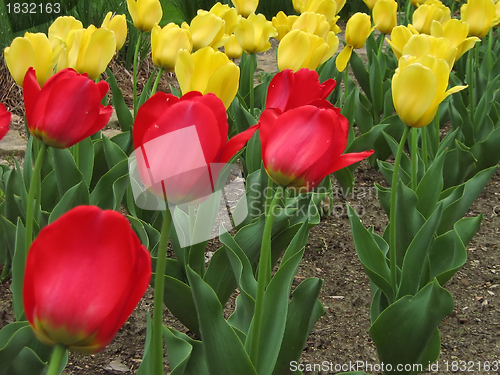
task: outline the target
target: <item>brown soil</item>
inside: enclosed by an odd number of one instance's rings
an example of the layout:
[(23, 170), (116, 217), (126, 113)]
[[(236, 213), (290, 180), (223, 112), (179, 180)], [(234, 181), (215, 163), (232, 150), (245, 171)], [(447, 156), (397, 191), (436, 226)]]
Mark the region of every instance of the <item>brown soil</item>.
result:
[[(386, 227), (387, 219), (377, 200), (374, 182), (385, 184), (382, 175), (363, 162), (356, 172), (356, 190), (344, 200), (339, 196), (333, 199), (334, 210), (332, 215), (323, 219), (311, 232), (302, 264), (296, 277), (297, 283), (305, 278), (315, 276), (325, 280), (320, 298), (327, 311), (314, 328), (303, 351), (301, 362), (315, 364), (326, 361), (338, 364), (361, 361), (374, 365), (377, 361), (376, 349), (368, 334), (370, 325), (369, 318), (370, 292), (368, 279), (355, 252), (345, 207), (346, 202), (354, 206), (359, 213), (365, 226), (374, 226), (375, 231), (379, 233)], [(469, 215), (484, 214), (484, 220), (478, 233), (468, 247), (468, 262), (447, 285), (455, 300), (455, 311), (441, 323), (442, 353), (439, 362), (439, 374), (451, 372), (452, 361), (492, 361), (500, 359), (500, 307), (498, 295), (500, 291), (500, 263), (499, 240), (500, 216), (500, 173), (498, 172), (469, 211)], [(64, 374), (82, 375), (119, 374), (135, 373), (141, 361), (145, 338), (146, 316), (152, 309), (152, 289), (150, 288), (134, 312), (113, 341), (104, 351), (91, 356), (71, 355)], [(2, 81), (0, 88), (0, 99), (15, 113), (22, 116), (22, 104), (17, 86)], [(13, 321), (10, 286), (9, 282), (0, 286), (0, 328)], [(131, 75), (124, 72), (118, 74), (120, 87), (130, 95)], [(166, 311), (165, 324), (183, 331), (182, 326)], [(160, 90), (167, 91), (168, 83), (165, 74)], [(207, 249), (213, 251), (218, 247), (215, 240)], [(324, 374), (333, 372), (305, 372), (305, 374)], [(451, 370), (446, 372), (446, 360)]]

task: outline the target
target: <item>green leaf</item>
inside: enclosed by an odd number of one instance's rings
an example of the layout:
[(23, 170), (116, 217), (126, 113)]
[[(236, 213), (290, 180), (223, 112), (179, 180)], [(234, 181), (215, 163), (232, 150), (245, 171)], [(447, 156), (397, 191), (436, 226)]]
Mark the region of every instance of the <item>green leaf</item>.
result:
[[(442, 214), (442, 207), (441, 203), (430, 217), (422, 226), (415, 236), (408, 248), (404, 257), (403, 261), (400, 285), (400, 288), (398, 292), (397, 299), (407, 295), (415, 295), (418, 291), (424, 270), (427, 256), (434, 238), (435, 231)], [(402, 222), (399, 220), (398, 224)]]
[(392, 288), (390, 284), (391, 276), (389, 267), (387, 263), (387, 259), (370, 233), (362, 224), (356, 212), (348, 204), (348, 214), (354, 241), (355, 248), (359, 258), (370, 280), (381, 289), (388, 298), (392, 298), (393, 294)]
[(192, 339), (186, 335), (171, 328), (163, 327), (163, 334), (165, 339), (167, 350), (167, 354), (171, 371), (171, 375), (210, 375), (208, 367), (206, 355), (205, 355), (202, 342)]
[(50, 214), (49, 219), (49, 224), (56, 220), (65, 213), (75, 207), (82, 205), (89, 205), (89, 195), (87, 187), (84, 182), (81, 182), (67, 190), (53, 210)]
[(95, 188), (90, 195), (90, 204), (95, 205), (103, 209), (112, 209), (115, 203), (114, 201), (115, 197), (113, 186), (116, 181), (124, 176), (128, 176), (128, 160), (125, 159), (118, 163), (103, 176), (101, 178), (97, 184)]
[(369, 71), (370, 88), (371, 96), (371, 101), (373, 105), (373, 111), (376, 119), (378, 119), (383, 107), (384, 94), (383, 90), (381, 70), (378, 58), (376, 52), (372, 50), (372, 60), (370, 64)]
[(129, 131), (132, 127), (134, 119), (124, 100), (123, 95), (119, 87), (115, 77), (111, 70), (107, 67), (106, 71), (108, 78), (108, 82), (110, 86), (112, 93), (112, 97), (113, 107), (115, 108), (119, 123), (122, 131)]
[(233, 329), (224, 318), (222, 306), (219, 301), (215, 292), (203, 279), (187, 265), (187, 276), (192, 289), (198, 317), (203, 345), (207, 358), (209, 358), (208, 365), (211, 374), (225, 374), (256, 375), (257, 373), (249, 358), (247, 353), (244, 348), (242, 343)]
[(147, 316), (146, 333), (144, 352), (142, 360), (139, 367), (137, 371), (137, 375), (149, 375), (153, 373), (153, 362), (151, 342), (152, 342), (152, 324), (150, 315), (148, 310)]
[(118, 164), (122, 161), (127, 159), (127, 156), (121, 148), (115, 143), (105, 136), (102, 136), (103, 147), (106, 159), (107, 164), (109, 169), (113, 168), (114, 166)]
[(78, 143), (78, 147), (73, 151), (78, 153), (78, 161), (79, 159), (78, 167), (82, 175), (85, 182), (86, 186), (90, 186), (91, 181), (93, 172), (94, 164), (94, 151), (93, 142), (91, 138), (89, 137)]
[(289, 303), (285, 330), (278, 358), (272, 374), (279, 375), (290, 372), (290, 365), (292, 361), (299, 361), (301, 355), (309, 334), (314, 325), (317, 321), (324, 313), (324, 308), (318, 298), (324, 281), (317, 278), (309, 278), (300, 283), (292, 294), (292, 299)]
[(466, 249), (458, 233), (454, 230), (451, 230), (435, 239), (429, 252), (430, 270), (430, 278), (436, 277), (440, 284), (443, 285), (450, 280), (453, 275), (465, 264), (467, 257)]
[(363, 90), (368, 97), (371, 98), (370, 83), (370, 78), (368, 72), (365, 67), (363, 60), (359, 57), (355, 51), (353, 51), (351, 57), (349, 61), (350, 65), (357, 80)]
[(385, 374), (416, 374), (424, 370), (396, 372), (397, 364), (421, 364), (426, 367), (431, 357), (437, 359), (439, 352), (439, 345), (436, 352), (430, 353), (426, 348), (433, 343), (433, 337), (440, 322), (453, 311), (454, 303), (453, 299), (449, 292), (442, 288), (436, 280), (428, 284), (414, 296), (405, 296), (394, 303), (384, 310), (370, 328), (370, 334), (376, 344), (380, 362), (392, 365), (393, 371), (386, 371)]
[(82, 173), (78, 169), (72, 154), (68, 149), (61, 149), (49, 148), (49, 152), (56, 176), (59, 195), (61, 197), (71, 188), (81, 182), (85, 183)]
[(247, 173), (250, 174), (260, 169), (262, 162), (260, 138), (259, 131), (257, 130), (247, 144), (245, 154), (245, 158)]
[(446, 189), (450, 187), (458, 185), (462, 183), (473, 169), (476, 160), (473, 154), (471, 153), (469, 148), (462, 143), (456, 140), (455, 145), (456, 147), (448, 151), (446, 155), (443, 169), (444, 187)]
[(25, 228), (20, 218), (17, 221), (16, 233), (15, 252), (13, 257), (12, 272), (12, 282), (11, 286), (13, 307), (14, 313), (16, 320), (21, 320), (24, 314), (23, 295), (23, 285), (26, 262), (25, 235)]
[(153, 83), (153, 81), (156, 76), (159, 69), (155, 67), (154, 71), (152, 73), (149, 77), (144, 86), (138, 100), (138, 107), (136, 108), (140, 108), (151, 95), (151, 87)]
[(419, 183), (415, 192), (418, 198), (418, 201), (416, 205), (417, 210), (422, 214), (424, 218), (428, 218), (435, 209), (443, 188), (443, 167), (446, 153), (444, 152), (433, 161)]

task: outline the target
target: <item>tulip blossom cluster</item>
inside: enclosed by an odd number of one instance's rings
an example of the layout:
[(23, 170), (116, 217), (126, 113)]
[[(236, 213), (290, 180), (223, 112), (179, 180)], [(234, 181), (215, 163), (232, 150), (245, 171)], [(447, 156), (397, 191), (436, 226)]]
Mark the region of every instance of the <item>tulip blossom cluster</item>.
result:
[(66, 68), (73, 68), (79, 73), (85, 73), (93, 80), (97, 79), (104, 71), (114, 55), (115, 51), (119, 50), (125, 42), (127, 31), (125, 15), (113, 15), (109, 11), (99, 29), (92, 25), (84, 29), (82, 23), (73, 17), (58, 17), (49, 28), (48, 36), (42, 33), (26, 33), (24, 37), (15, 38), (11, 45), (4, 50), (5, 59), (10, 72), (17, 84), (22, 86), (25, 74), (31, 66), (36, 70), (38, 83), (42, 86), (56, 71), (60, 71)]

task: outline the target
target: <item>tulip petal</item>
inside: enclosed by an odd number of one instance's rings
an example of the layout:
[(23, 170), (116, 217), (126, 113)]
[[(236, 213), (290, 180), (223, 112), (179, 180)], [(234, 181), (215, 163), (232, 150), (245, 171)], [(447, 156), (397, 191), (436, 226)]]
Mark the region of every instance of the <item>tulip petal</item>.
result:
[(353, 47), (349, 45), (346, 45), (342, 51), (340, 52), (335, 61), (337, 69), (340, 72), (344, 71), (350, 59), (352, 53)]
[(237, 134), (235, 137), (231, 138), (224, 148), (222, 153), (218, 160), (219, 163), (226, 163), (242, 148), (243, 148), (248, 141), (253, 135), (259, 127), (258, 125), (254, 125), (249, 128), (241, 133)]
[(102, 28), (97, 30), (92, 34), (91, 39), (85, 50), (85, 54), (81, 57), (82, 63), (80, 69), (81, 69), (80, 73), (88, 73), (89, 77), (93, 80), (97, 79), (105, 70), (114, 55), (116, 47), (116, 38), (114, 33), (107, 29)]
[(35, 104), (38, 99), (41, 89), (37, 81), (36, 77), (36, 73), (33, 68), (29, 68), (24, 78), (22, 84), (24, 88), (23, 93), (24, 98), (26, 115), (28, 124), (32, 122), (31, 116), (30, 116), (33, 111)]
[(290, 69), (296, 71), (303, 67), (306, 56), (296, 52), (299, 51), (311, 51), (311, 40), (308, 34), (300, 30), (292, 30), (282, 39), (278, 46), (278, 66), (280, 71), (287, 69)]
[(331, 120), (331, 113), (327, 110), (322, 110), (312, 106), (304, 106), (286, 112), (276, 120), (265, 144), (265, 156), (263, 153), (264, 165), (268, 171), (277, 172), (283, 175), (283, 179), (277, 182), (286, 186), (295, 178), (321, 158), (330, 145), (333, 131)]
[(6, 135), (9, 130), (9, 127), (11, 119), (11, 113), (7, 111), (7, 110), (4, 105), (0, 103), (0, 140)]
[(204, 91), (204, 93), (212, 93), (220, 98), (224, 104), (225, 108), (228, 109), (237, 93), (239, 85), (240, 69), (234, 64), (228, 64), (221, 65), (221, 66), (215, 70)]

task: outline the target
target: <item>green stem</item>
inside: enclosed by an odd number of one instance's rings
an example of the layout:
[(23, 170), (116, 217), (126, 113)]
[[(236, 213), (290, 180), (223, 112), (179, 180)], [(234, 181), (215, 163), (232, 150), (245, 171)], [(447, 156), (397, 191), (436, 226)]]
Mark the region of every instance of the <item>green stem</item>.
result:
[(60, 344), (57, 344), (54, 348), (50, 361), (48, 370), (46, 374), (47, 375), (59, 375), (60, 373), (59, 369), (60, 369), (64, 356), (66, 352), (66, 347)]
[(435, 117), (435, 126), (436, 138), (435, 143), (434, 158), (437, 156), (437, 152), (439, 148), (440, 138), (440, 117), (439, 104), (437, 110)]
[(397, 268), (396, 259), (397, 255), (396, 248), (396, 210), (397, 188), (399, 177), (399, 169), (402, 155), (408, 132), (410, 128), (406, 126), (402, 136), (396, 156), (395, 161), (392, 179), (390, 209), (390, 262), (391, 280), (391, 284), (393, 291), (393, 297), (390, 303), (393, 303), (398, 291), (397, 280)]
[(416, 128), (412, 128), (412, 145), (411, 149), (412, 169), (412, 178), (411, 183), (413, 192), (414, 190), (415, 192), (417, 187), (418, 163), (418, 129)]
[(250, 80), (250, 87), (249, 85), (250, 91), (250, 114), (254, 114), (255, 101), (254, 84), (254, 77), (256, 66), (256, 55), (254, 54), (250, 54), (249, 56), (251, 69), (250, 70), (249, 78)]
[(39, 150), (35, 164), (30, 184), (27, 206), (26, 224), (25, 243), (25, 256), (27, 257), (29, 249), (31, 245), (33, 236), (32, 234), (33, 230), (33, 217), (35, 201), (35, 196), (39, 190), (40, 178), (41, 170), (45, 156), (48, 146), (42, 143)]
[(269, 208), (271, 204), (273, 196), (272, 194), (273, 184), (274, 186), (272, 178), (268, 175), (268, 180), (267, 187), (265, 191), (265, 199), (266, 197), (265, 205), (265, 210), (266, 216), (269, 211)]
[(425, 170), (427, 170), (428, 165), (427, 142), (427, 127), (423, 127), (425, 128), (421, 128), (422, 144), (422, 156)]
[(258, 352), (259, 348), (260, 334), (264, 312), (264, 299), (265, 291), (271, 279), (271, 241), (272, 227), (274, 219), (274, 208), (278, 203), (283, 193), (283, 186), (278, 186), (268, 211), (266, 214), (266, 220), (263, 234), (260, 258), (259, 260), (257, 293), (255, 307), (254, 318), (253, 316), (250, 349), (249, 355), (253, 364), (256, 365), (258, 360)]
[(137, 99), (138, 101), (137, 92), (137, 62), (141, 43), (142, 37), (142, 31), (141, 31), (138, 37), (136, 45), (134, 54), (133, 71), (133, 101), (134, 117), (136, 116), (138, 108), (137, 107)]
[(151, 91), (151, 96), (153, 96), (155, 94), (164, 69), (162, 68), (160, 68), (160, 69), (153, 85), (152, 92)]
[(493, 65), (492, 58), (492, 54), (491, 56), (492, 50), (492, 42), (493, 34), (492, 36), (493, 31), (493, 27), (491, 27), (489, 31), (488, 38), (488, 63), (489, 71), (491, 71)]
[(164, 284), (164, 277), (166, 265), (166, 257), (169, 238), (170, 228), (172, 221), (172, 217), (167, 205), (161, 230), (161, 235), (156, 265), (154, 285), (154, 297), (153, 320), (153, 335), (152, 342), (153, 364), (153, 375), (163, 375), (164, 373), (162, 328), (163, 330), (163, 306)]
[(408, 25), (410, 22), (411, 24), (410, 19), (411, 5), (412, 5), (410, 0), (407, 0), (407, 5), (405, 13), (405, 23), (403, 24)]
[(386, 34), (380, 34), (382, 37), (379, 38), (381, 39), (378, 46), (377, 56), (377, 59), (380, 60), (382, 52), (384, 41), (384, 35)]
[(473, 52), (469, 51), (468, 61), (469, 63), (469, 77), (468, 81), (469, 89), (469, 104), (471, 112), (471, 121), (474, 121), (474, 105), (475, 107), (474, 100), (474, 77), (473, 79), (474, 73), (474, 65)]

